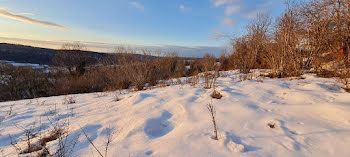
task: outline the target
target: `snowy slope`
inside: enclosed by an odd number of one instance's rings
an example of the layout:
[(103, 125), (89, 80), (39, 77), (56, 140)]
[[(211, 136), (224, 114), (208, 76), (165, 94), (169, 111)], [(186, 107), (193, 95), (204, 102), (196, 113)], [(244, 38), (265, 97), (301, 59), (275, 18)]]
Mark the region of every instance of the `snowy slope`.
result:
[[(116, 93), (122, 99), (118, 102), (114, 101), (114, 93), (96, 93), (72, 95), (77, 102), (73, 104), (64, 104), (63, 101), (66, 96), (62, 96), (0, 103), (0, 146), (4, 156), (15, 156), (15, 150), (10, 143), (9, 133), (14, 139), (23, 138), (24, 130), (20, 128), (42, 128), (40, 134), (46, 134), (52, 127), (49, 120), (54, 121), (63, 121), (69, 118), (69, 132), (72, 139), (84, 130), (97, 148), (104, 152), (106, 139), (106, 128), (114, 128), (113, 142), (109, 145), (108, 156), (169, 156), (180, 157), (189, 156), (285, 156), (319, 156), (350, 156), (350, 94), (343, 91), (334, 79), (319, 78), (311, 74), (305, 75), (305, 79), (298, 80), (278, 79), (271, 79), (265, 78), (263, 82), (254, 80), (237, 81), (237, 72), (232, 72), (225, 72), (227, 76), (218, 78), (218, 89), (224, 97), (219, 100), (210, 98), (213, 89), (203, 89), (200, 84), (195, 86), (185, 85), (178, 85), (137, 92)], [(75, 148), (75, 154), (79, 156), (98, 156), (97, 152), (87, 140), (85, 136), (81, 135)], [(213, 130), (211, 120), (205, 105), (211, 102), (216, 106), (217, 121), (220, 135), (219, 140), (212, 140)], [(270, 128), (267, 123), (275, 124), (276, 128)], [(57, 142), (53, 141), (50, 145), (54, 148)], [(25, 142), (19, 142), (18, 146), (25, 146)], [(7, 114), (12, 106), (11, 115)]]

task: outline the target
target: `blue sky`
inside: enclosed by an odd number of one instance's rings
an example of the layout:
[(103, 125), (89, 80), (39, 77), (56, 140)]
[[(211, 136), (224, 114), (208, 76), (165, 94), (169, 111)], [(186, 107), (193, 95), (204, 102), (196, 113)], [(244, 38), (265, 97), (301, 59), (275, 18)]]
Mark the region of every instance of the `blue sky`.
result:
[(154, 46), (160, 46), (196, 47), (221, 47), (225, 45), (225, 39), (219, 41), (213, 38), (221, 33), (238, 35), (242, 33), (244, 27), (254, 16), (258, 12), (268, 12), (273, 16), (277, 16), (282, 12), (284, 7), (283, 0), (0, 0), (0, 40), (7, 41), (10, 39), (19, 43), (34, 41), (39, 44), (39, 41), (61, 42), (72, 41), (80, 41), (84, 42), (129, 45)]

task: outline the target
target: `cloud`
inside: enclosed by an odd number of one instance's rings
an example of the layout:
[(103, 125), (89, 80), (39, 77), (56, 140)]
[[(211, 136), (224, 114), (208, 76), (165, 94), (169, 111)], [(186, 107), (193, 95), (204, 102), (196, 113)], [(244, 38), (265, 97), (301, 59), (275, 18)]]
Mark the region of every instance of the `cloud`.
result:
[(246, 6), (241, 5), (243, 6), (229, 5), (231, 6), (227, 6), (225, 11), (226, 15), (226, 16), (230, 16), (234, 14), (237, 14), (246, 18), (251, 19), (255, 18), (258, 13), (265, 13), (269, 11), (265, 9), (255, 8), (257, 7), (253, 6), (254, 7)]
[(233, 4), (241, 1), (239, 0), (212, 0), (214, 1), (214, 5), (215, 7), (219, 7), (227, 4)]
[(185, 11), (185, 6), (181, 4), (179, 7), (179, 8), (181, 11)]
[(185, 7), (182, 3), (179, 7), (180, 11), (184, 12), (187, 11), (191, 11), (191, 8)]
[(252, 10), (249, 12), (247, 12), (243, 15), (247, 18), (252, 19), (256, 18), (259, 13), (268, 13), (268, 10), (264, 9), (256, 9)]
[(27, 12), (23, 12), (19, 13), (16, 14), (20, 15), (25, 15), (30, 16), (34, 16), (35, 14)]
[(233, 19), (229, 18), (224, 18), (223, 22), (222, 23), (223, 26), (234, 26), (236, 23)]
[(210, 39), (215, 40), (223, 39), (223, 38), (227, 37), (227, 33), (223, 32), (223, 29), (221, 28), (217, 28), (213, 30), (213, 34), (210, 36)]
[(162, 46), (155, 48), (159, 50), (159, 49), (163, 52), (176, 52), (180, 55), (178, 56), (187, 57), (202, 57), (206, 54), (208, 53), (213, 55), (217, 57), (219, 57), (221, 53), (227, 47), (221, 47), (203, 46), (196, 46), (190, 47), (186, 46), (168, 45), (162, 45)]
[(129, 4), (134, 7), (140, 10), (140, 11), (144, 11), (145, 9), (143, 5), (137, 2), (130, 2)]
[(67, 29), (67, 27), (50, 22), (37, 20), (35, 19), (30, 18), (22, 15), (16, 14), (11, 13), (7, 11), (4, 9), (0, 9), (0, 16), (11, 19), (27, 23), (39, 25), (53, 28), (60, 29)]
[(228, 5), (225, 11), (226, 15), (229, 16), (233, 14), (234, 13), (239, 13), (241, 8), (240, 6), (236, 5), (230, 5), (229, 7)]
[(267, 12), (267, 7), (272, 4), (272, 0), (260, 0), (253, 2), (255, 3), (250, 3), (246, 1), (238, 0), (211, 0), (214, 6), (215, 7), (219, 7), (224, 9), (225, 11), (225, 15), (228, 17), (234, 14), (237, 15), (242, 16), (249, 19), (254, 18), (255, 18), (257, 13), (262, 12)]

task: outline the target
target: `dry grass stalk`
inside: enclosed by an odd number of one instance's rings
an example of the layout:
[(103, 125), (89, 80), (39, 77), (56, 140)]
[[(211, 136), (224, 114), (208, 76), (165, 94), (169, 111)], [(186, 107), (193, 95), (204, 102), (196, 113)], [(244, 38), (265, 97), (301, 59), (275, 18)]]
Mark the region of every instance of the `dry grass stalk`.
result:
[(76, 103), (76, 101), (74, 97), (72, 96), (66, 96), (64, 99), (63, 103), (66, 104), (72, 104)]
[(216, 111), (214, 105), (212, 103), (208, 103), (210, 104), (207, 104), (207, 108), (210, 113), (211, 119), (213, 124), (214, 134), (213, 138), (214, 140), (218, 140), (218, 134), (216, 120)]

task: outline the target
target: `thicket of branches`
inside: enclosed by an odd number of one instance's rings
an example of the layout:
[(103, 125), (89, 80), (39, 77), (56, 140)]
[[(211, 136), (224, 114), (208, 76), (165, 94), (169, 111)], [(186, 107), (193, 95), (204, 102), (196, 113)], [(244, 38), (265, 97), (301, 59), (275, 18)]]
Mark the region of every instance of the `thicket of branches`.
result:
[(313, 0), (307, 2), (297, 3), (293, 1), (287, 1), (285, 12), (274, 20), (267, 14), (258, 14), (256, 18), (247, 25), (245, 35), (232, 39), (233, 53), (229, 56), (222, 56), (220, 59), (223, 69), (239, 69), (243, 73), (249, 73), (252, 68), (267, 68), (272, 69), (274, 77), (278, 77), (299, 76), (305, 70), (311, 70), (318, 72), (324, 70), (324, 65), (332, 62), (333, 68), (349, 68), (350, 34), (350, 1), (346, 0)]
[[(111, 55), (98, 61), (94, 64), (87, 65), (87, 60), (92, 59), (84, 55), (84, 46), (79, 43), (73, 43), (71, 44), (65, 44), (53, 59), (53, 67), (47, 71), (43, 69), (37, 69), (29, 67), (17, 67), (7, 64), (0, 64), (0, 101), (14, 100), (47, 96), (106, 91), (133, 88), (137, 90), (142, 90), (146, 86), (153, 86), (157, 84), (159, 80), (164, 80), (168, 79), (194, 75), (206, 71), (213, 70), (216, 60), (213, 56), (207, 55), (201, 60), (186, 61), (184, 58), (178, 57), (176, 53), (171, 53), (164, 55), (160, 55), (160, 53), (146, 50), (142, 51), (143, 55), (135, 55), (136, 51), (131, 49), (119, 48), (115, 49), (115, 55)], [(190, 65), (191, 68), (186, 68), (186, 65)]]

